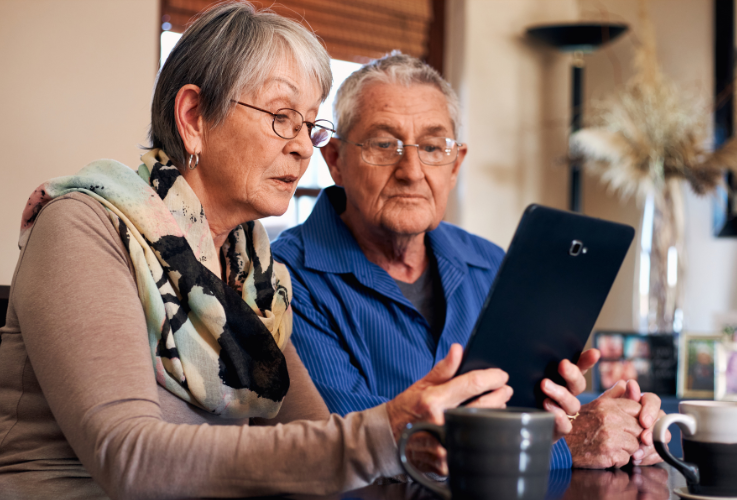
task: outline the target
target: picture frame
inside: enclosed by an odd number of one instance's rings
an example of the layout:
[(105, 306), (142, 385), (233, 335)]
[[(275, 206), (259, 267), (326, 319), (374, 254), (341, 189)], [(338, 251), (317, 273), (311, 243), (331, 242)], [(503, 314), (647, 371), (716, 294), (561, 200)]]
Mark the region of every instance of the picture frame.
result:
[(700, 334), (694, 333), (682, 333), (680, 339), (678, 373), (678, 396), (682, 398), (713, 399), (715, 394), (715, 370), (716, 352), (717, 346), (723, 341), (723, 335)]
[(723, 401), (737, 401), (737, 342), (724, 341), (716, 345), (715, 374), (715, 399)]
[(601, 351), (601, 359), (593, 368), (592, 387), (595, 392), (604, 392), (621, 380), (636, 380), (644, 392), (653, 392), (660, 395), (675, 396), (677, 387), (678, 357), (677, 359), (676, 338), (672, 333), (641, 334), (637, 332), (617, 331), (598, 331), (594, 333), (593, 346)]

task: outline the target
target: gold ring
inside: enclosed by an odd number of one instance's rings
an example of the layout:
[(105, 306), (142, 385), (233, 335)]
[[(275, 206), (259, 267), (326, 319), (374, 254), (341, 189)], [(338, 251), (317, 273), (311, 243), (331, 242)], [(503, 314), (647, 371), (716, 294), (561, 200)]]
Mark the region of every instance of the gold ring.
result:
[(579, 412), (578, 412), (574, 415), (567, 415), (568, 419), (572, 422), (573, 421), (579, 416)]

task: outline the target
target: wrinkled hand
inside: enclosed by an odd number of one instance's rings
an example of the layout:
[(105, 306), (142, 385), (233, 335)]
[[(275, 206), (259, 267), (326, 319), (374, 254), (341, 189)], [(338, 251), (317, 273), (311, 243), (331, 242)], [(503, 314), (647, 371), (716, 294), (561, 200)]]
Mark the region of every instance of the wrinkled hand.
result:
[[(660, 409), (661, 401), (657, 395), (650, 393), (641, 393), (640, 388), (636, 381), (631, 380), (626, 383), (624, 394), (620, 397), (641, 403), (641, 409), (638, 419), (640, 426), (644, 429), (639, 438), (640, 444), (639, 448), (632, 456), (633, 465), (640, 466), (652, 465), (663, 461), (659, 454), (655, 450), (653, 442), (653, 428), (656, 421), (666, 414)], [(666, 442), (670, 442), (671, 438), (670, 432), (666, 433)]]
[[(408, 423), (427, 421), (440, 425), (444, 425), (444, 410), (457, 406), (467, 400), (484, 394), (467, 406), (472, 407), (504, 408), (513, 391), (506, 383), (508, 379), (507, 373), (499, 369), (476, 370), (453, 378), (461, 363), (463, 351), (459, 344), (453, 344), (447, 356), (441, 361), (424, 377), (387, 403), (387, 412), (396, 442)], [(419, 470), (444, 475), (448, 474), (445, 449), (440, 446), (438, 442), (424, 433), (419, 433), (411, 438), (407, 446), (407, 455)]]
[(617, 469), (603, 471), (587, 470), (572, 470), (570, 485), (562, 499), (578, 499), (583, 498), (587, 499), (608, 500), (634, 499), (643, 500), (667, 500), (671, 497), (668, 485), (668, 472), (660, 468), (644, 468), (634, 467), (630, 474)]
[(587, 468), (598, 468), (621, 467), (627, 464), (633, 454), (639, 450), (640, 444), (639, 438), (645, 429), (640, 424), (638, 419), (642, 408), (641, 403), (622, 397), (627, 390), (625, 381), (620, 381), (594, 401), (582, 406), (571, 431), (565, 438), (571, 452), (574, 467)]
[(576, 397), (586, 389), (585, 373), (596, 364), (600, 357), (600, 352), (596, 349), (591, 349), (582, 353), (576, 365), (567, 360), (561, 361), (558, 367), (559, 373), (566, 382), (567, 387), (563, 387), (546, 378), (541, 382), (541, 388), (548, 397), (543, 403), (543, 407), (548, 411), (555, 414), (554, 442), (571, 432), (572, 424), (567, 415), (575, 415), (580, 412), (581, 404)]

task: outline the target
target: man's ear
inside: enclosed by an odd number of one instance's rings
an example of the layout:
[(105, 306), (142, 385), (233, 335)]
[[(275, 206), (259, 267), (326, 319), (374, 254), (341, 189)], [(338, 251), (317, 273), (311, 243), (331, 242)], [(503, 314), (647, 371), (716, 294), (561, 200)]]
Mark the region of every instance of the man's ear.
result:
[(202, 152), (204, 143), (204, 121), (200, 113), (199, 107), (200, 89), (195, 85), (187, 84), (178, 91), (175, 101), (174, 112), (177, 128), (184, 145), (186, 151), (190, 154), (199, 154)]
[(464, 144), (462, 147), (459, 147), (458, 156), (456, 160), (453, 165), (451, 175), (451, 189), (453, 189), (456, 185), (461, 165), (464, 160), (467, 153), (467, 145)]
[(341, 143), (339, 139), (333, 138), (320, 150), (324, 160), (328, 167), (331, 175), (336, 185), (341, 186), (343, 185), (341, 169), (342, 164), (340, 156), (340, 151)]

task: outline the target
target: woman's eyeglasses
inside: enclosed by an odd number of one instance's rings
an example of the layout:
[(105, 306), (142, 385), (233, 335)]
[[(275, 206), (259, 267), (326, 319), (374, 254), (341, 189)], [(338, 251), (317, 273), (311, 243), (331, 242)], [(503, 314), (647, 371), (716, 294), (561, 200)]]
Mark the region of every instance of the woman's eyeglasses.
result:
[(232, 101), (238, 104), (273, 116), (272, 128), (276, 135), (284, 139), (290, 140), (296, 138), (301, 130), (303, 125), (307, 125), (311, 142), (314, 147), (320, 148), (326, 145), (335, 132), (333, 123), (327, 120), (320, 119), (313, 122), (305, 121), (303, 115), (299, 112), (293, 109), (287, 108), (282, 108), (273, 113), (269, 111), (238, 101)]
[(401, 140), (393, 138), (370, 138), (361, 143), (356, 143), (342, 138), (338, 139), (347, 143), (361, 147), (362, 159), (369, 164), (381, 166), (391, 166), (397, 164), (403, 156), (406, 147), (417, 147), (419, 159), (424, 165), (437, 166), (453, 163), (457, 159), (459, 148), (463, 146), (452, 139), (441, 137), (430, 137), (424, 139), (418, 144), (405, 144)]

